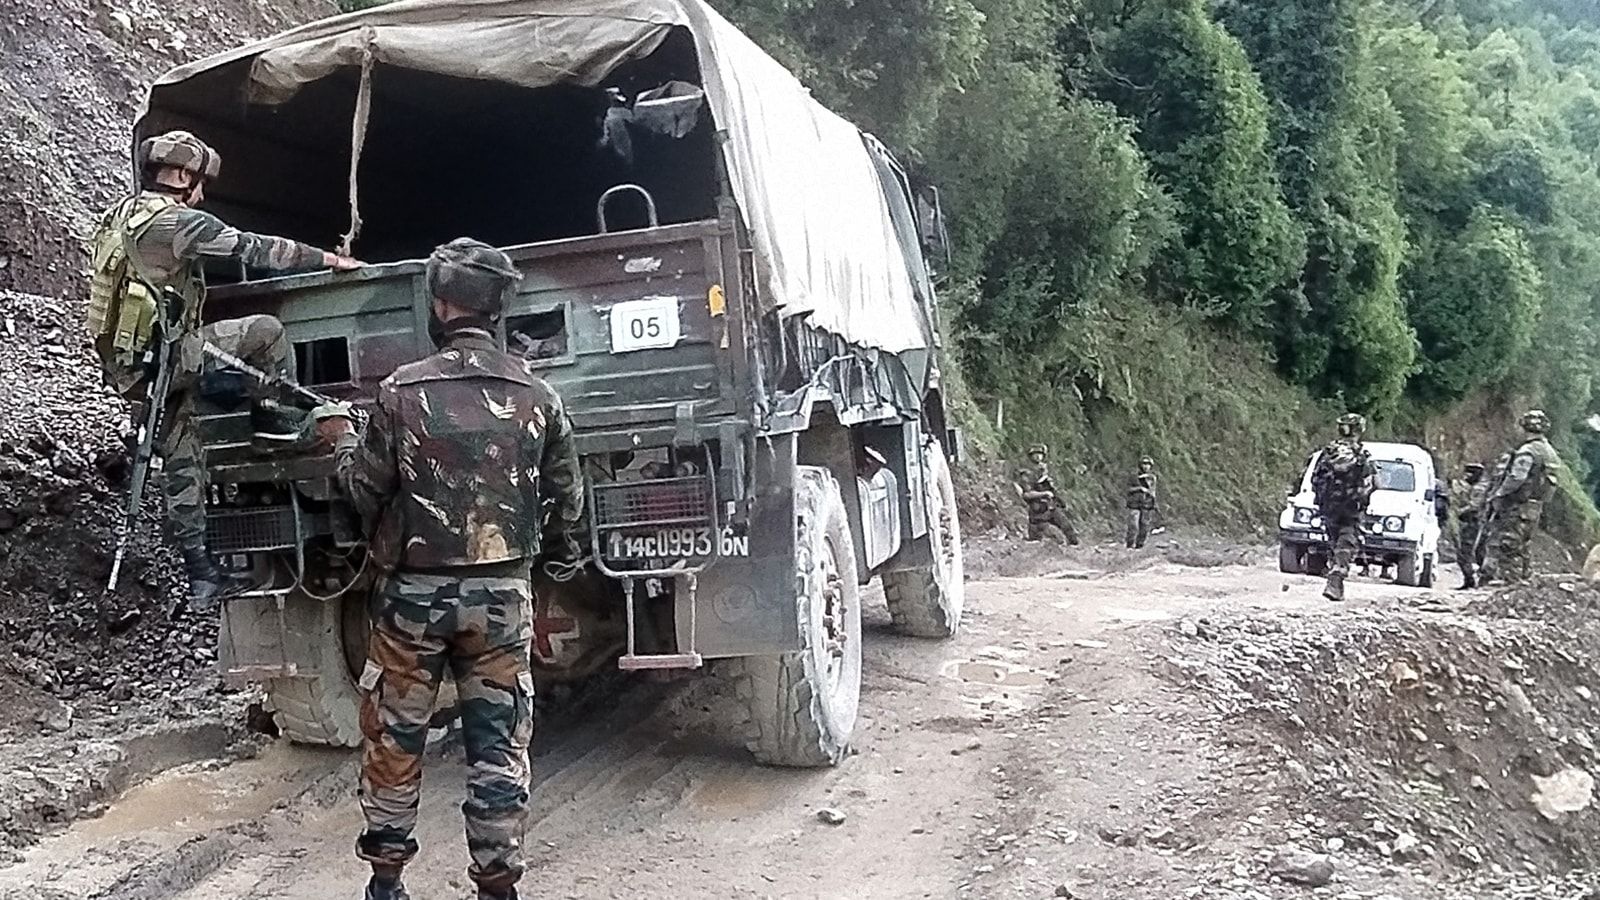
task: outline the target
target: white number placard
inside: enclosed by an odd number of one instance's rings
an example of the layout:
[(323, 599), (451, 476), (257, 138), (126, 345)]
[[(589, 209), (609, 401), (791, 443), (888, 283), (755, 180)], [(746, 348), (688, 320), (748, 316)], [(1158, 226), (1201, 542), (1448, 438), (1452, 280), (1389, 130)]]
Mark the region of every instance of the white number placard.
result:
[(677, 343), (681, 335), (679, 303), (676, 297), (651, 297), (617, 304), (610, 311), (611, 353), (620, 353), (655, 348), (669, 348)]

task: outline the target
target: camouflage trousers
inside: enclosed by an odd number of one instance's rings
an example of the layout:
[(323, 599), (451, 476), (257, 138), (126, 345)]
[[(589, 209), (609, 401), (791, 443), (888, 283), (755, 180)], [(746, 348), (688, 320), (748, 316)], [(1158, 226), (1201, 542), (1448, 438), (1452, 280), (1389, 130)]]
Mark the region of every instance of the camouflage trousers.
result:
[(528, 751), (534, 728), (530, 645), (533, 623), (533, 597), (528, 566), (514, 564), (465, 568), (449, 573), (394, 572), (384, 577), (374, 595), (374, 626), (363, 676), (361, 802), (367, 826), (357, 842), (357, 855), (379, 866), (404, 866), (419, 850), (412, 835), (417, 822), (425, 742), (441, 681), (448, 670), (458, 689), (463, 741), (471, 768), (463, 810), (471, 866), (467, 874), (486, 890), (502, 892), (522, 876), (521, 848), (530, 786)]
[(202, 342), (210, 343), (260, 369), (292, 378), (292, 351), (279, 321), (272, 316), (259, 315), (213, 323), (181, 341), (165, 414), (166, 431), (159, 448), (163, 464), (163, 482), (168, 512), (168, 527), (180, 548), (204, 547), (206, 483), (202, 448), (197, 428), (195, 404), (204, 378), (217, 372), (217, 364), (204, 359), (200, 347)]
[(1457, 553), (1457, 561), (1466, 582), (1474, 582), (1478, 571), (1484, 564), (1485, 554), (1487, 550), (1487, 536), (1481, 534), (1482, 524), (1480, 516), (1475, 512), (1462, 512), (1458, 518)]
[(1131, 508), (1127, 510), (1127, 522), (1125, 532), (1125, 543), (1128, 548), (1140, 548), (1144, 547), (1151, 531), (1155, 511), (1151, 509)]
[(1030, 510), (1028, 520), (1027, 539), (1034, 542), (1043, 538), (1046, 525), (1054, 525), (1068, 542), (1075, 545), (1079, 543), (1077, 532), (1065, 510), (1059, 506), (1054, 506), (1047, 510)]
[(1488, 554), (1482, 568), (1484, 581), (1498, 579), (1508, 583), (1526, 582), (1532, 577), (1531, 543), (1542, 514), (1541, 503), (1530, 502), (1517, 507), (1504, 509), (1492, 522), (1491, 532), (1482, 542), (1488, 546)]
[(1325, 518), (1325, 526), (1330, 539), (1332, 553), (1328, 573), (1343, 578), (1348, 576), (1351, 564), (1360, 550), (1360, 518), (1345, 518), (1333, 519)]

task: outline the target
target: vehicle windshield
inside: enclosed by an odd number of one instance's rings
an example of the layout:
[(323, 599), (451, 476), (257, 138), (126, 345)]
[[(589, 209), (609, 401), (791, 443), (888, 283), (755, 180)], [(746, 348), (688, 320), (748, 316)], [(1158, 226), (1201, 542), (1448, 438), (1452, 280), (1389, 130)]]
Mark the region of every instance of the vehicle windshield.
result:
[(1410, 463), (1394, 460), (1379, 460), (1374, 462), (1376, 467), (1376, 489), (1410, 493), (1416, 490), (1416, 477), (1414, 468)]
[[(1416, 474), (1414, 466), (1410, 463), (1398, 460), (1376, 460), (1374, 464), (1376, 469), (1376, 489), (1403, 492), (1414, 492), (1416, 488)], [(1311, 456), (1303, 473), (1301, 481), (1301, 492), (1308, 492), (1312, 490), (1311, 479), (1319, 453)]]

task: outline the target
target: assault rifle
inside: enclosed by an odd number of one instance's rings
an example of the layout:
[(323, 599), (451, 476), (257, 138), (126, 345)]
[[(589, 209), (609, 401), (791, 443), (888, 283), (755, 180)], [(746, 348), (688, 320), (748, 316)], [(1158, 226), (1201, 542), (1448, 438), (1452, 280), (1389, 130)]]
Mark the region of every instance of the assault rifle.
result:
[[(116, 589), (127, 548), (139, 516), (156, 443), (162, 429), (173, 374), (172, 345), (178, 338), (172, 335), (167, 316), (163, 315), (155, 335), (154, 378), (146, 400), (147, 408), (140, 427), (131, 474), (129, 503), (114, 555), (106, 590), (110, 592)], [(158, 311), (163, 311), (172, 298), (163, 296), (158, 304)], [(145, 363), (151, 363), (151, 354), (147, 349)]]
[[(314, 407), (340, 402), (333, 398), (278, 375), (269, 373), (251, 365), (237, 356), (229, 353), (207, 341), (203, 348), (204, 355), (221, 366), (235, 371), (265, 386), (290, 395), (303, 404), (308, 403)], [(350, 416), (358, 426), (365, 424), (366, 412), (351, 404)]]

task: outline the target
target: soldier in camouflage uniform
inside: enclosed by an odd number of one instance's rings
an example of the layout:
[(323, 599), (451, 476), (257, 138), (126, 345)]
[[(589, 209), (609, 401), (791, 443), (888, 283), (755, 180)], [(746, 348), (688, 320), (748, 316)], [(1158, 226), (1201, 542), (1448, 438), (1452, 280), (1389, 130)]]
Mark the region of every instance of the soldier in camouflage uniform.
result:
[(1078, 535), (1052, 482), (1046, 460), (1049, 449), (1043, 444), (1033, 444), (1028, 449), (1029, 464), (1019, 468), (1015, 476), (1015, 487), (1025, 503), (1028, 511), (1028, 524), (1027, 541), (1037, 541), (1042, 539), (1046, 525), (1054, 525), (1071, 545), (1079, 545)]
[(1481, 563), (1481, 544), (1479, 537), (1482, 520), (1483, 507), (1490, 485), (1481, 463), (1468, 463), (1463, 468), (1463, 475), (1452, 492), (1458, 499), (1456, 548), (1458, 564), (1463, 573), (1463, 582), (1458, 589), (1468, 589), (1475, 586), (1477, 569)]
[(1488, 496), (1488, 556), (1481, 570), (1480, 586), (1496, 579), (1511, 583), (1526, 582), (1531, 576), (1530, 542), (1540, 523), (1544, 504), (1554, 492), (1562, 462), (1547, 437), (1550, 425), (1548, 418), (1542, 410), (1534, 409), (1524, 414), (1519, 423), (1526, 436), (1525, 440), (1512, 454), (1504, 473)]
[(1153, 458), (1145, 456), (1140, 460), (1137, 472), (1130, 478), (1126, 502), (1128, 518), (1125, 534), (1125, 540), (1127, 548), (1143, 548), (1147, 541), (1158, 506), (1156, 493), (1157, 477), (1153, 472)]
[(1322, 450), (1312, 476), (1312, 486), (1324, 527), (1332, 548), (1332, 561), (1327, 573), (1324, 596), (1335, 601), (1344, 600), (1344, 583), (1354, 558), (1360, 550), (1360, 522), (1375, 484), (1376, 474), (1375, 466), (1361, 441), (1365, 426), (1365, 417), (1349, 412), (1338, 419), (1338, 437)]
[(241, 232), (198, 208), (206, 186), (220, 171), (220, 157), (213, 149), (188, 132), (172, 132), (143, 141), (139, 149), (141, 190), (106, 211), (92, 240), (93, 270), (88, 327), (108, 384), (130, 400), (144, 401), (154, 380), (154, 342), (165, 338), (172, 348), (169, 364), (174, 366), (158, 449), (164, 465), (169, 528), (180, 550), (191, 584), (194, 608), (207, 610), (220, 599), (250, 587), (249, 580), (220, 571), (205, 548), (205, 476), (195, 418), (197, 395), (233, 404), (245, 390), (255, 393), (250, 418), (257, 441), (288, 444), (299, 437), (300, 420), (256, 388), (222, 370), (202, 355), (208, 342), (256, 367), (291, 380), (294, 376), (292, 352), (278, 319), (259, 315), (201, 325), (205, 289), (201, 267), (205, 260), (227, 260), (254, 269), (280, 273), (329, 267), (344, 270), (360, 267), (360, 262), (284, 238)]
[(576, 532), (583, 512), (580, 473), (569, 420), (558, 395), (523, 361), (500, 351), (494, 334), (517, 270), (503, 253), (475, 240), (459, 239), (437, 249), (426, 264), (439, 352), (425, 360), (401, 367), (382, 383), (364, 433), (354, 434), (339, 407), (316, 410), (323, 439), (335, 441), (340, 483), (369, 530), (369, 553), (380, 570), (368, 662), (362, 677), (364, 746), (361, 801), (368, 826), (357, 842), (358, 855), (374, 866), (367, 900), (406, 898), (399, 873), (419, 849), (413, 837), (420, 795), (421, 755), (440, 683), (448, 667), (459, 691), (464, 743), (472, 768), (464, 810), (472, 877), (483, 900), (511, 900), (522, 872), (521, 845), (529, 793), (528, 747), (533, 731), (531, 566), (537, 558), (577, 560)]

